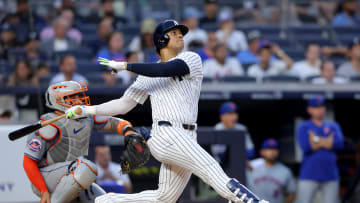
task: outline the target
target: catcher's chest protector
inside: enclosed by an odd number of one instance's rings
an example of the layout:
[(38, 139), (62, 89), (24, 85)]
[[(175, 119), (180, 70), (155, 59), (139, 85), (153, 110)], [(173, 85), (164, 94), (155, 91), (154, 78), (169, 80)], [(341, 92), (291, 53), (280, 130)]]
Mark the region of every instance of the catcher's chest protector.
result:
[[(56, 125), (60, 128), (61, 133), (57, 135), (55, 143), (49, 148), (46, 156), (47, 164), (49, 165), (60, 162), (76, 160), (78, 157), (88, 155), (88, 150), (91, 132), (93, 125), (93, 120), (88, 117), (87, 118), (75, 120), (62, 119), (54, 123)], [(47, 114), (42, 117), (47, 120), (53, 118), (55, 114)]]

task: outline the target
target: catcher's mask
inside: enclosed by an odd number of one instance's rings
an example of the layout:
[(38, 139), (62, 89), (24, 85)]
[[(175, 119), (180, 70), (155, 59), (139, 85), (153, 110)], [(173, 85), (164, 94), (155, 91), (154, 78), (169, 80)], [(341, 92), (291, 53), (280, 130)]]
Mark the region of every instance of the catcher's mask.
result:
[(88, 96), (84, 93), (88, 90), (86, 82), (84, 81), (77, 82), (73, 81), (65, 81), (63, 82), (57, 83), (50, 86), (49, 87), (45, 95), (46, 102), (46, 106), (50, 108), (62, 111), (66, 111), (69, 108), (75, 105), (90, 105), (90, 100)]

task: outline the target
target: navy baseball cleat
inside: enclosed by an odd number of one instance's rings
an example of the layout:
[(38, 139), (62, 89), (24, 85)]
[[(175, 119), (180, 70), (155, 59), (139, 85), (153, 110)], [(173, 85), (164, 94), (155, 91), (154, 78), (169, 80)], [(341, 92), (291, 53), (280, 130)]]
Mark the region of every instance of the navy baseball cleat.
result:
[[(235, 201), (235, 203), (269, 203), (268, 201), (262, 200), (261, 200), (253, 193), (243, 185), (239, 183), (236, 179), (231, 179), (227, 184), (227, 186), (230, 190), (232, 192), (239, 198), (239, 201)], [(231, 201), (228, 202), (231, 203)]]

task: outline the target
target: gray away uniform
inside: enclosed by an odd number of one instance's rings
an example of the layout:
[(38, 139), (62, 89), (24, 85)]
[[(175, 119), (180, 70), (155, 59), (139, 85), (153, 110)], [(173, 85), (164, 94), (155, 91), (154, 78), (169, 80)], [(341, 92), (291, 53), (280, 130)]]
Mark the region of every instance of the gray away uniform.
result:
[[(25, 155), (34, 160), (38, 161), (38, 166), (47, 186), (48, 189), (51, 194), (51, 203), (64, 202), (69, 202), (73, 199), (73, 202), (94, 202), (95, 197), (106, 193), (98, 186), (94, 183), (97, 173), (97, 168), (95, 164), (90, 161), (82, 157), (88, 155), (88, 150), (91, 133), (91, 130), (101, 130), (108, 121), (108, 117), (96, 116), (75, 120), (62, 119), (38, 130), (27, 137), (27, 143), (25, 149)], [(58, 116), (53, 113), (48, 113), (41, 116), (41, 120), (48, 120)], [(41, 197), (39, 190), (32, 184), (32, 188), (35, 194)]]

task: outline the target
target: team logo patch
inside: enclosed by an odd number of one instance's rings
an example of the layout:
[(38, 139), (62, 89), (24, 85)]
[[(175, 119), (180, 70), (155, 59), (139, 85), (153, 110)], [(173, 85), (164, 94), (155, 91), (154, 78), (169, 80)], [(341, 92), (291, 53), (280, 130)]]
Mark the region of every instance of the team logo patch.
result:
[(33, 152), (37, 152), (41, 150), (42, 146), (42, 144), (40, 140), (35, 138), (31, 140), (29, 144), (29, 149)]

